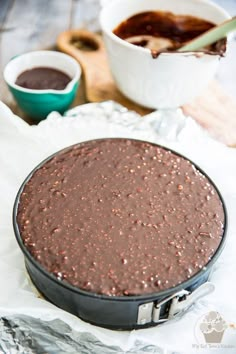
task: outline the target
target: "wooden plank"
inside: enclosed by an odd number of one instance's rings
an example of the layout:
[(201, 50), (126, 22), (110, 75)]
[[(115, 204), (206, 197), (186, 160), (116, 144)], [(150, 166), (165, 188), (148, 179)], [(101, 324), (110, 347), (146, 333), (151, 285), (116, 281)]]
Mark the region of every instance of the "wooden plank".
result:
[(62, 0), (53, 1), (43, 0), (37, 1), (26, 0), (22, 1), (15, 1), (14, 4), (8, 13), (4, 25), (5, 28), (12, 27), (12, 31), (2, 33), (1, 48), (1, 52), (2, 64), (5, 66), (12, 56), (26, 52), (30, 50), (37, 50), (53, 46), (59, 33), (69, 28), (71, 12), (71, 6), (72, 2), (69, 0), (66, 1)]
[(9, 10), (13, 5), (15, 1), (16, 0), (1, 0), (0, 3), (0, 31), (10, 30), (6, 28), (4, 30), (4, 25), (7, 14)]
[(72, 9), (71, 24), (71, 28), (85, 28), (91, 31), (98, 31), (100, 28), (98, 19), (98, 15), (101, 9), (100, 0), (73, 0)]

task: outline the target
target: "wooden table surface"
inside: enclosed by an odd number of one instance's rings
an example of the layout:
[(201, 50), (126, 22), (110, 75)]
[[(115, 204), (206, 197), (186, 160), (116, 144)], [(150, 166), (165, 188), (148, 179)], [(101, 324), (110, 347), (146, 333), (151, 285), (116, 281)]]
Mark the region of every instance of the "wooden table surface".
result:
[[(86, 28), (93, 31), (99, 31), (98, 14), (102, 4), (108, 0), (6, 0), (0, 0), (0, 44), (1, 48), (0, 55), (0, 99), (5, 103), (17, 114), (27, 120), (16, 105), (3, 79), (2, 71), (7, 63), (13, 56), (30, 51), (43, 49), (54, 48), (57, 36), (63, 31), (74, 28)], [(217, 78), (228, 94), (232, 96), (236, 100), (236, 36), (230, 44), (227, 57), (221, 62)], [(222, 6), (232, 15), (236, 15), (236, 0), (215, 0), (216, 3)], [(73, 104), (73, 106), (86, 102), (83, 85), (81, 85), (76, 99)]]

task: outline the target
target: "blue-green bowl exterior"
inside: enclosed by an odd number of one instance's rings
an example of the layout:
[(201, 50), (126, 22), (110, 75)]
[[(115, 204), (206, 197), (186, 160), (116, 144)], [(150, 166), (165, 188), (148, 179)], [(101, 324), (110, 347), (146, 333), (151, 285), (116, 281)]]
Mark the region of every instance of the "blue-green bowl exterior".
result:
[(74, 84), (74, 85), (70, 92), (65, 93), (61, 94), (53, 93), (37, 93), (25, 92), (17, 89), (9, 85), (9, 88), (15, 99), (20, 108), (31, 118), (36, 121), (40, 121), (46, 118), (49, 113), (53, 111), (56, 111), (62, 114), (67, 110), (73, 101), (76, 95), (79, 84), (79, 81)]

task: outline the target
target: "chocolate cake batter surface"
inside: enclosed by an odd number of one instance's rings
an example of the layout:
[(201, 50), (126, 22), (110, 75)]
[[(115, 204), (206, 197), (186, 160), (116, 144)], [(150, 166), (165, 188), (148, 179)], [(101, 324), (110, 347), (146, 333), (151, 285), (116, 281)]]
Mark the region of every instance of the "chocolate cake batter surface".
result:
[(191, 277), (208, 263), (221, 242), (224, 226), (224, 210), (216, 190), (205, 176), (189, 161), (165, 149), (149, 143), (125, 139), (103, 139), (82, 143), (61, 152), (37, 169), (25, 186), (21, 195), (18, 210), (17, 221), (24, 244), (34, 258), (47, 270), (60, 280), (91, 292), (108, 295), (125, 296), (152, 293), (175, 286)]

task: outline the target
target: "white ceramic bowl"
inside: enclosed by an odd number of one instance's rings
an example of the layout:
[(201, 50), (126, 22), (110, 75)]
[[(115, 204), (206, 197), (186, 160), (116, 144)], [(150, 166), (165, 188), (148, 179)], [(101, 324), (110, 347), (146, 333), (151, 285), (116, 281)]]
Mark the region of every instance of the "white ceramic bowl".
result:
[(207, 54), (197, 57), (195, 53), (190, 52), (186, 53), (163, 53), (156, 58), (152, 58), (151, 54), (149, 49), (136, 46), (129, 43), (121, 39), (112, 32), (122, 21), (137, 13), (157, 10), (170, 11), (176, 14), (192, 15), (212, 22), (216, 24), (220, 23), (230, 18), (230, 15), (222, 8), (207, 0), (114, 0), (102, 9), (100, 16), (100, 22), (102, 29), (110, 66), (112, 74), (119, 89), (126, 96), (137, 103), (150, 108), (158, 108), (165, 109), (178, 107), (186, 103), (199, 94), (204, 89), (215, 74), (219, 63), (220, 56)]

